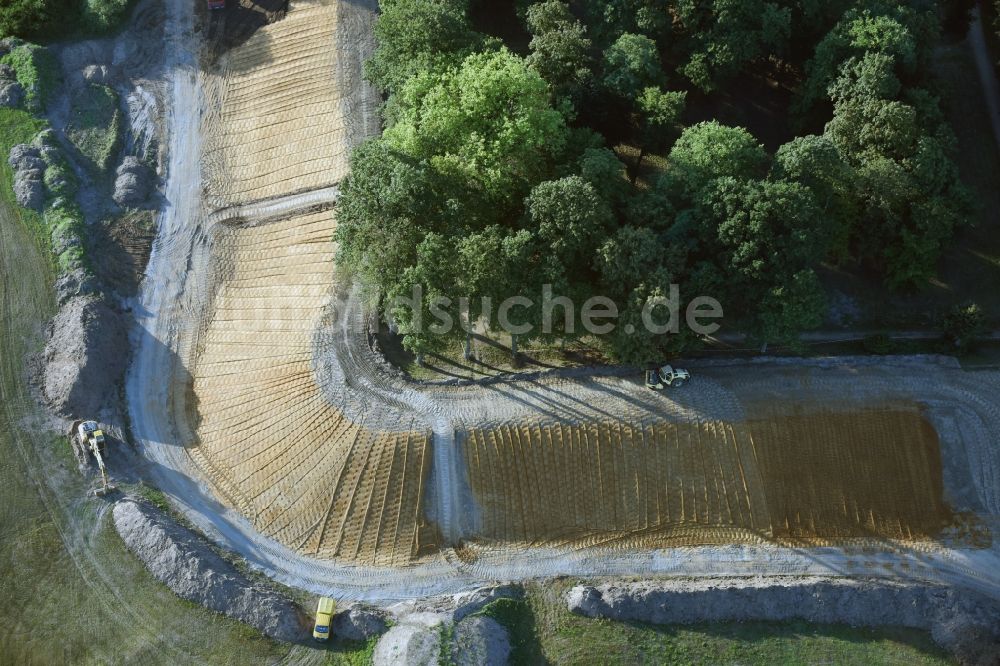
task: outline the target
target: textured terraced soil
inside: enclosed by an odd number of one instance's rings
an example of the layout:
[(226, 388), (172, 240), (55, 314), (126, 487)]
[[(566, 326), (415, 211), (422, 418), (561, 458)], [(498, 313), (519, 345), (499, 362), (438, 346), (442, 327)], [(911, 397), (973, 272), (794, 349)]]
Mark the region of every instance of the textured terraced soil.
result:
[(914, 406), (908, 409), (894, 406), (883, 409), (864, 409), (853, 412), (783, 415), (750, 421), (749, 430), (756, 446), (761, 477), (764, 481), (771, 535), (779, 539), (821, 540), (872, 536), (891, 539), (925, 539), (937, 533), (950, 517), (942, 499), (942, 473), (937, 433)]
[(223, 496), (252, 521), (258, 530), (306, 554), (372, 564), (407, 564), (417, 553), (422, 514), (422, 486), (428, 465), (429, 434), (403, 421), (399, 430), (371, 429), (349, 420), (322, 396), (313, 373), (314, 336), (333, 288), (333, 213), (328, 211), (250, 227), (216, 226), (212, 283), (217, 284), (210, 315), (200, 336), (189, 405), (198, 443), (190, 452)]
[(803, 540), (817, 544), (839, 539), (867, 538), (912, 539), (930, 537), (942, 527), (948, 515), (941, 498), (941, 473), (936, 434), (914, 405), (840, 412), (821, 412), (741, 422), (693, 419), (682, 422), (605, 421), (585, 426), (543, 422), (470, 430), (464, 446), (472, 491), (480, 507), (481, 540), (527, 546), (587, 546), (603, 544), (637, 547)]
[(204, 155), (208, 185), (206, 195), (209, 202), (219, 208), (335, 184), (346, 174), (349, 143), (337, 82), (337, 7), (295, 2), (287, 18), (261, 28), (244, 44), (231, 51), (221, 60), (218, 71), (208, 77), (206, 88), (210, 111), (205, 123)]

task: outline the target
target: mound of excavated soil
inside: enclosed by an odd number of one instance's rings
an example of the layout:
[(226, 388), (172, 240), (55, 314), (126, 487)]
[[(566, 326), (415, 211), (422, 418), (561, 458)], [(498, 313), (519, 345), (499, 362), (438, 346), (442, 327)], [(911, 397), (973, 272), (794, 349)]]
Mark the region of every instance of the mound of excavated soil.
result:
[(356, 606), (337, 613), (333, 620), (332, 629), (335, 636), (342, 639), (352, 641), (366, 641), (374, 636), (384, 633), (388, 627), (386, 613), (380, 609)]
[(854, 626), (903, 626), (930, 631), (935, 641), (966, 664), (995, 664), (1000, 656), (1000, 604), (975, 592), (939, 586), (853, 579), (796, 578), (785, 581), (742, 579), (684, 580), (577, 586), (566, 595), (570, 612), (589, 617), (660, 624), (689, 624), (701, 622), (802, 620), (824, 624), (844, 623)]
[(451, 650), (451, 662), (457, 666), (503, 666), (508, 663), (511, 651), (511, 647), (507, 630), (494, 619), (481, 616), (474, 616), (465, 619), (455, 625)]
[(121, 316), (104, 301), (93, 295), (74, 297), (62, 307), (51, 324), (51, 335), (44, 352), (45, 368), (43, 382), (44, 395), (54, 411), (65, 417), (97, 418), (101, 410), (114, 405), (117, 400), (117, 386), (122, 377), (128, 357), (128, 342)]
[[(459, 666), (501, 666), (508, 663), (512, 648), (507, 630), (494, 619), (476, 615), (459, 618), (446, 613), (424, 612), (415, 612), (397, 617), (398, 622), (380, 638), (374, 650), (373, 659), (374, 666), (394, 666), (402, 664), (409, 666), (433, 666), (440, 663), (443, 655), (450, 656), (449, 662)], [(447, 633), (443, 627), (451, 625), (454, 620), (451, 642), (443, 642)]]
[(273, 639), (289, 642), (299, 641), (308, 634), (308, 624), (295, 604), (276, 593), (256, 585), (211, 549), (203, 539), (175, 523), (161, 512), (150, 505), (123, 499), (114, 506), (113, 513), (115, 526), (128, 548), (142, 560), (154, 577), (164, 583), (177, 595), (252, 626)]
[(434, 666), (439, 663), (441, 651), (440, 643), (442, 634), (440, 624), (423, 624), (414, 622), (395, 625), (380, 639), (374, 651), (373, 658), (373, 666), (395, 666), (404, 664), (408, 666)]

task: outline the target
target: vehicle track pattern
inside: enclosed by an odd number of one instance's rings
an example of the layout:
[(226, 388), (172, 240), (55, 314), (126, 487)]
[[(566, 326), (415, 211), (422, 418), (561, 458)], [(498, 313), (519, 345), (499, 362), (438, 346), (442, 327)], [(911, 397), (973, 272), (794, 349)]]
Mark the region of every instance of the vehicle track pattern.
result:
[(476, 533), (477, 539), (514, 546), (577, 547), (596, 543), (626, 547), (664, 547), (791, 540), (818, 545), (854, 538), (930, 539), (949, 519), (942, 500), (936, 434), (914, 404), (841, 412), (824, 411), (805, 416), (776, 414), (770, 418), (735, 422), (696, 419), (676, 422), (648, 418), (589, 423), (520, 422), (469, 431), (465, 446), (472, 489), (485, 520)]
[(421, 490), (428, 467), (429, 433), (401, 414), (398, 430), (374, 429), (350, 420), (323, 398), (312, 372), (312, 337), (333, 288), (333, 212), (326, 211), (248, 227), (216, 225), (210, 243), (214, 263), (209, 281), (217, 286), (198, 343), (191, 391), (195, 440), (189, 449), (195, 462), (205, 471), (221, 494), (262, 532), (308, 555), (369, 564), (404, 565), (417, 555), (423, 515)]

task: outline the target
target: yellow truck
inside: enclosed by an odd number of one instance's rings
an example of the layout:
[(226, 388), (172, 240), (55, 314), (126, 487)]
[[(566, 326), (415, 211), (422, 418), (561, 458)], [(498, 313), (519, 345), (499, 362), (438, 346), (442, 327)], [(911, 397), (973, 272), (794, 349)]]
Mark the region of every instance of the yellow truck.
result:
[(313, 634), (313, 638), (318, 641), (328, 641), (330, 634), (330, 630), (333, 617), (336, 612), (336, 603), (333, 599), (326, 597), (321, 597), (319, 600), (316, 615), (316, 619)]

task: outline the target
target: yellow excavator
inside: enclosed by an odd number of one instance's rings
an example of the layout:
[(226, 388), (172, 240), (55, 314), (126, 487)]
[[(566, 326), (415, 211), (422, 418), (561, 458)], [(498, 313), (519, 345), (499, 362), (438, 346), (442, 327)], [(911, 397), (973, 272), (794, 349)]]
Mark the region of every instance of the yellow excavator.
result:
[(100, 471), (102, 479), (102, 485), (93, 491), (96, 496), (102, 497), (116, 490), (115, 486), (110, 482), (104, 459), (106, 437), (96, 421), (88, 420), (74, 421), (71, 431), (71, 444), (86, 457), (88, 451), (94, 458)]

